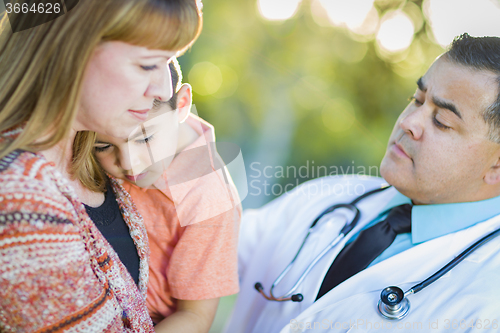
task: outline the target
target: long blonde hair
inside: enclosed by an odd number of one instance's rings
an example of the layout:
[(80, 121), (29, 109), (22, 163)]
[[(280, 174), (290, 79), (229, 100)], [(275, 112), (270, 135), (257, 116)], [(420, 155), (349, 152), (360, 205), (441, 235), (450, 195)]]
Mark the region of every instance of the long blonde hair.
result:
[[(184, 51), (192, 44), (201, 31), (202, 21), (200, 3), (196, 0), (81, 0), (75, 8), (54, 20), (24, 31), (12, 33), (6, 12), (0, 23), (0, 132), (21, 126), (23, 130), (19, 136), (12, 141), (4, 140), (0, 145), (0, 158), (17, 149), (32, 151), (40, 151), (52, 147), (68, 135), (70, 127), (76, 115), (84, 71), (95, 48), (99, 43), (106, 41), (120, 41), (153, 49), (176, 50)], [(104, 185), (102, 172), (92, 156), (92, 148), (95, 138), (95, 133), (80, 132), (75, 140), (73, 152), (72, 175), (80, 180), (88, 188), (95, 191), (101, 191)], [(16, 19), (22, 20), (21, 16)]]

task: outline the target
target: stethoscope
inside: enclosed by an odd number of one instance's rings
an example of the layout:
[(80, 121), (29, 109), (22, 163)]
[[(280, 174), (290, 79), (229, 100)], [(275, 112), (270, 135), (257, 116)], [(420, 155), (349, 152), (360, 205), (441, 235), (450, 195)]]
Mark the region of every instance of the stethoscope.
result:
[[(265, 299), (273, 301), (287, 301), (300, 302), (304, 299), (301, 293), (293, 294), (311, 270), (325, 255), (329, 251), (348, 235), (356, 225), (360, 218), (361, 214), (356, 204), (367, 197), (385, 190), (392, 186), (384, 186), (370, 191), (358, 197), (350, 203), (338, 204), (331, 206), (322, 212), (312, 223), (298, 251), (290, 263), (276, 279), (271, 286), (269, 296), (264, 293), (264, 289), (261, 283), (257, 282), (254, 287)], [(350, 210), (354, 215), (351, 221), (347, 221), (337, 237), (320, 253), (313, 260), (306, 268), (297, 281), (287, 293), (279, 297), (274, 296), (273, 290), (288, 273), (299, 255), (307, 239), (315, 226), (320, 219), (327, 214), (331, 213), (340, 208), (345, 208)], [(377, 308), (381, 316), (386, 319), (393, 320), (400, 320), (408, 315), (410, 308), (410, 303), (407, 296), (417, 293), (425, 288), (437, 280), (449, 271), (475, 250), (500, 234), (500, 229), (497, 229), (474, 243), (434, 274), (405, 292), (400, 288), (396, 286), (391, 286), (382, 290)]]
[[(270, 296), (268, 296), (264, 293), (262, 284), (258, 281), (254, 286), (257, 291), (260, 292), (265, 299), (273, 301), (286, 301), (301, 302), (303, 299), (303, 295), (299, 293), (297, 294), (293, 294), (298, 287), (303, 281), (312, 268), (334, 247), (351, 232), (356, 225), (362, 215), (356, 205), (358, 202), (371, 195), (388, 189), (391, 186), (385, 186), (368, 192), (358, 197), (349, 203), (336, 204), (323, 211), (313, 222), (309, 228), (307, 233), (297, 253), (290, 263), (271, 285), (270, 292)], [(286, 275), (289, 272), (316, 224), (324, 215), (331, 213), (340, 208), (345, 208), (351, 211), (354, 215), (351, 221), (347, 221), (337, 237), (320, 253), (315, 258), (307, 267), (293, 286), (287, 293), (279, 297), (275, 297), (273, 293), (274, 289)]]

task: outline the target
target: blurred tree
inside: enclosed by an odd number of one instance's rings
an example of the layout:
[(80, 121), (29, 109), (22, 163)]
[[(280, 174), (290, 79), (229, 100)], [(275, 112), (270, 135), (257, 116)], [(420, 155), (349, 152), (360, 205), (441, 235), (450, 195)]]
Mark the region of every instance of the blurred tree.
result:
[[(411, 46), (399, 52), (387, 52), (377, 40), (375, 33), (367, 35), (357, 35), (345, 27), (318, 24), (318, 2), (330, 0), (302, 0), (294, 16), (284, 21), (269, 21), (260, 16), (256, 0), (237, 1), (207, 0), (204, 4), (204, 28), (202, 34), (191, 50), (180, 59), (186, 81), (192, 84), (194, 92), (194, 103), (200, 116), (215, 126), (218, 141), (236, 142), (242, 148), (249, 184), (249, 194), (243, 203), (245, 208), (257, 207), (308, 179), (337, 172), (358, 173), (363, 167), (373, 175), (378, 175), (378, 165), (385, 152), (386, 143), (398, 115), (404, 109), (416, 87), (415, 82), (443, 49), (433, 41), (430, 27), (421, 11), (422, 1), (378, 0), (374, 1), (375, 20), (394, 10), (402, 12), (413, 21), (414, 34)], [(296, 173), (303, 166), (301, 174)]]

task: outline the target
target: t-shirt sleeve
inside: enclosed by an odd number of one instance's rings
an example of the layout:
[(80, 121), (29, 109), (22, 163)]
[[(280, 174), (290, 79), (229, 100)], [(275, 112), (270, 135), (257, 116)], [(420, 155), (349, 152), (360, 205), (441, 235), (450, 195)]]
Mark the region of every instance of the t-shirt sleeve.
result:
[(167, 271), (167, 277), (173, 298), (188, 300), (196, 300), (216, 298), (237, 293), (239, 289), (237, 269), (237, 247), (239, 224), (241, 213), (241, 206), (235, 204), (234, 208), (210, 219), (186, 227), (173, 252)]
[(196, 141), (177, 154), (160, 179), (155, 183), (155, 187), (164, 193), (174, 204), (179, 222), (182, 227), (209, 220), (233, 209), (235, 205), (240, 205), (241, 201), (225, 164), (218, 152), (214, 140), (213, 127), (200, 119), (196, 120), (191, 117), (189, 123), (191, 127), (196, 128), (200, 135)]

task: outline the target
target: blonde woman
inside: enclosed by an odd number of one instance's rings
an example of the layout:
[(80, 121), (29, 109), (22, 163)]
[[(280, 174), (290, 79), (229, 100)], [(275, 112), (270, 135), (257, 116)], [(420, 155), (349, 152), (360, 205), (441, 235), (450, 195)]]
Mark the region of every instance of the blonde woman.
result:
[(43, 332), (73, 331), (78, 332), (153, 332), (153, 326), (145, 304), (146, 287), (148, 278), (148, 242), (141, 218), (127, 194), (119, 184), (111, 180), (112, 192), (138, 257), (136, 266), (124, 265), (120, 257), (89, 217), (84, 206), (97, 207), (105, 202), (105, 178), (91, 156), (95, 136), (87, 130), (125, 138), (133, 128), (144, 120), (155, 99), (167, 100), (171, 97), (170, 74), (167, 65), (170, 59), (190, 46), (201, 30), (200, 5), (194, 0), (82, 0), (74, 9), (54, 20), (13, 34), (5, 13), (1, 22), (0, 64), (0, 332), (38, 331)]

